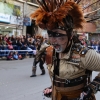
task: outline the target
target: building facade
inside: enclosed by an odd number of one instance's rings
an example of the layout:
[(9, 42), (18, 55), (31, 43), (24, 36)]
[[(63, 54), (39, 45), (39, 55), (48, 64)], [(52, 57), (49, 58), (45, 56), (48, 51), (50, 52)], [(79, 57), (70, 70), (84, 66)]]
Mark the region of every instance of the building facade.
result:
[(85, 26), (85, 30), (82, 32), (88, 34), (88, 39), (91, 41), (100, 41), (100, 0), (81, 0), (80, 3), (80, 4), (83, 8), (84, 15), (86, 19), (87, 22), (90, 23), (88, 26)]
[[(39, 5), (29, 2), (28, 2), (24, 0), (19, 0), (13, 1), (15, 0), (10, 0), (10, 2), (2, 2), (1, 0), (0, 5), (0, 34), (6, 35), (7, 33), (10, 37), (12, 35), (16, 35), (16, 36), (24, 34), (22, 35), (26, 35), (27, 32), (30, 34), (35, 34), (34, 27), (34, 22), (31, 22), (30, 18), (30, 14), (35, 11), (35, 10), (38, 6)], [(31, 31), (28, 31), (29, 30), (31, 29)], [(27, 19), (29, 20), (26, 20)]]

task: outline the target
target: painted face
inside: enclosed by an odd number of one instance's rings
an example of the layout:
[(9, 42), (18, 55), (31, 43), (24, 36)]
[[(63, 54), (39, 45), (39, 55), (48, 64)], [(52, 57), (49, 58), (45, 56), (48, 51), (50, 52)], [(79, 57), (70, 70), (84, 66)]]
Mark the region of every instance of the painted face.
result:
[(56, 30), (48, 31), (50, 30), (47, 31), (48, 33), (50, 43), (52, 44), (56, 51), (57, 52), (59, 53), (64, 51), (68, 42), (68, 38), (66, 32), (66, 31), (58, 29), (54, 29)]

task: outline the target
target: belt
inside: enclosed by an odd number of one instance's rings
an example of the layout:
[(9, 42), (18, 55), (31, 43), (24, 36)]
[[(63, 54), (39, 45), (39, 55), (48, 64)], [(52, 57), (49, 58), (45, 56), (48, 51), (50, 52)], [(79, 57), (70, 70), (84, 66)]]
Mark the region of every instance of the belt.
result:
[(79, 85), (83, 83), (85, 83), (86, 79), (86, 76), (80, 76), (82, 77), (78, 77), (74, 79), (63, 79), (56, 77), (55, 76), (54, 84), (55, 86), (60, 87), (70, 87)]

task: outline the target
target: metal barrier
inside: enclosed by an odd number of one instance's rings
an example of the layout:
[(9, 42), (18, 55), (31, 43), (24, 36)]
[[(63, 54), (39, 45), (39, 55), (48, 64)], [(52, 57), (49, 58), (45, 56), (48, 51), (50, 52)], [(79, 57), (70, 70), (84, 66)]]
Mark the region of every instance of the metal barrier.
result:
[(25, 54), (29, 55), (31, 55), (29, 54), (34, 55), (34, 50), (4, 50), (0, 50), (0, 57), (4, 57), (9, 55), (10, 52), (16, 52), (17, 51), (19, 53), (17, 54), (25, 55)]

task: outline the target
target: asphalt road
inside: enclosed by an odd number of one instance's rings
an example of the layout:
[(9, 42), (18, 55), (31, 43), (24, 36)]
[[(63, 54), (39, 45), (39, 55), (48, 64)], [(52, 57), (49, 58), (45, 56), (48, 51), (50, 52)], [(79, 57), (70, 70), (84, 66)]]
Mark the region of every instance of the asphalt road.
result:
[[(50, 79), (48, 73), (47, 68), (46, 71), (46, 75), (42, 76), (40, 74), (41, 72), (38, 66), (37, 69), (37, 77), (31, 78), (30, 78), (32, 66), (33, 60), (33, 58), (27, 58), (27, 59), (15, 61), (7, 61), (3, 60), (2, 62), (0, 59), (0, 100), (43, 100), (42, 92), (44, 88), (45, 88), (51, 85)], [(100, 93), (96, 94), (96, 96), (97, 100), (100, 100), (99, 98)], [(93, 75), (94, 78), (97, 73), (94, 72)], [(47, 98), (46, 98), (46, 100), (51, 100)], [(45, 67), (46, 69), (46, 64)]]

